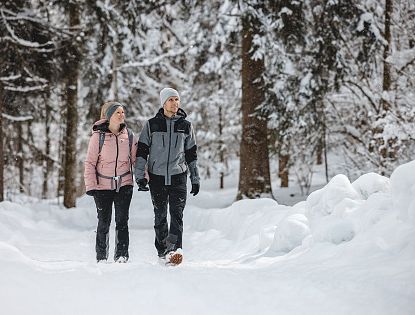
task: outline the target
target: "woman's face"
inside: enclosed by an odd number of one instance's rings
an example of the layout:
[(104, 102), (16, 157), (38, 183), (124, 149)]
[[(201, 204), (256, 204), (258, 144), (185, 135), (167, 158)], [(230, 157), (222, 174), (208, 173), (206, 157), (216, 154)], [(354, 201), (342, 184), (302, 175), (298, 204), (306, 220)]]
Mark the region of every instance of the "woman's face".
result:
[(125, 114), (124, 109), (122, 106), (119, 106), (113, 114), (110, 119), (110, 124), (119, 124), (124, 123), (125, 118)]

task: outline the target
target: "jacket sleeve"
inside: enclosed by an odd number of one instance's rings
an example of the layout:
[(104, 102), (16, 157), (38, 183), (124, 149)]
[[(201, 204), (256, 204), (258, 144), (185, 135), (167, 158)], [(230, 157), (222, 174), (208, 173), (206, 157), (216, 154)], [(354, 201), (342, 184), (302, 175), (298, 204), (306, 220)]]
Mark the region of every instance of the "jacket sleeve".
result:
[(138, 141), (136, 153), (135, 169), (134, 174), (136, 180), (144, 178), (146, 173), (146, 168), (147, 160), (149, 153), (149, 149), (151, 145), (151, 136), (150, 131), (149, 122), (147, 121), (142, 130)]
[(200, 180), (197, 163), (197, 148), (195, 135), (194, 130), (192, 125), (190, 125), (190, 132), (188, 137), (186, 138), (185, 143), (185, 159), (189, 169), (190, 175), (190, 179), (192, 184), (199, 184)]
[(94, 133), (91, 137), (89, 142), (88, 149), (86, 157), (84, 164), (84, 176), (86, 191), (97, 189), (96, 169), (96, 165), (98, 160), (99, 142), (99, 133)]

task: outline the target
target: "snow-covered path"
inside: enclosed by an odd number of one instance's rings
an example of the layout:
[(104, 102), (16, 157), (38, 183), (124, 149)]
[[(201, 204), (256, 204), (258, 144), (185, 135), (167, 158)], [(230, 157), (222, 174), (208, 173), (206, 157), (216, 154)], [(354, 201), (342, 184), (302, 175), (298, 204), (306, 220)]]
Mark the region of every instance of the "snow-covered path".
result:
[[(340, 177), (308, 200), (293, 207), (282, 206), (269, 199), (240, 201), (226, 208), (232, 201), (234, 191), (203, 191), (195, 199), (190, 195), (185, 214), (184, 249), (185, 262), (177, 267), (166, 267), (159, 264), (153, 244), (154, 238), (151, 203), (148, 193), (135, 193), (130, 213), (130, 261), (126, 264), (95, 264), (94, 245), (96, 217), (92, 198), (86, 196), (80, 199), (78, 209), (68, 210), (37, 201), (21, 204), (6, 202), (0, 203), (0, 295), (2, 314), (184, 314), (412, 314), (415, 307), (415, 229), (413, 224), (407, 224), (398, 220), (395, 212), (385, 210), (391, 202), (390, 195), (379, 191), (365, 201), (360, 197), (352, 198), (353, 191)], [(385, 182), (373, 176), (352, 185), (361, 193)], [(318, 212), (336, 198), (335, 212), (314, 219)], [(305, 226), (301, 212), (307, 214), (309, 221)], [(313, 210), (313, 204), (320, 210)]]

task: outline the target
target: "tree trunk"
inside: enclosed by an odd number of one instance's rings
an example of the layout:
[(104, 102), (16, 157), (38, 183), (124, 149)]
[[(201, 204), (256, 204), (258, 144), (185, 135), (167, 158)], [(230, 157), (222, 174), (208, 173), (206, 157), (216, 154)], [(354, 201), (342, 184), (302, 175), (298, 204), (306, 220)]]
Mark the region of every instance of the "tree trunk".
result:
[[(393, 0), (385, 0), (385, 16), (384, 35), (386, 43), (384, 47), (383, 56), (383, 72), (382, 95), (379, 113), (377, 119), (377, 124), (373, 131), (374, 135), (374, 141), (376, 150), (376, 154), (379, 154), (379, 158), (381, 170), (380, 173), (384, 176), (387, 166), (387, 160), (395, 160), (397, 150), (396, 145), (397, 139), (393, 138), (385, 139), (383, 135), (384, 126), (382, 122), (389, 114), (391, 107), (389, 95), (391, 88), (392, 79), (391, 76), (391, 67), (387, 60), (391, 52), (392, 36), (391, 29), (393, 6)], [(369, 147), (369, 151), (373, 151), (374, 147)], [(385, 95), (388, 96), (385, 100)]]
[[(383, 75), (383, 92), (389, 92), (391, 89), (391, 65), (385, 60), (391, 55), (392, 37), (391, 28), (393, 8), (393, 0), (385, 0), (385, 35), (386, 45), (383, 54), (383, 64), (384, 68)], [(397, 152), (396, 143), (397, 138), (389, 138), (382, 148), (380, 152), (383, 159), (390, 159), (395, 160)], [(382, 98), (382, 102), (383, 118), (387, 115), (391, 108), (389, 101)]]
[(117, 71), (118, 63), (118, 57), (116, 45), (114, 43), (114, 46), (112, 48), (112, 55), (113, 59), (112, 60), (112, 81), (111, 83), (112, 87), (111, 87), (113, 96), (112, 94), (114, 100), (118, 100), (118, 69)]
[(243, 16), (242, 43), (242, 103), (241, 107), (242, 113), (242, 136), (240, 150), (240, 170), (239, 185), (237, 199), (248, 198), (258, 198), (262, 195), (272, 195), (271, 189), (269, 163), (267, 133), (267, 117), (260, 116), (256, 111), (258, 106), (262, 105), (265, 98), (265, 91), (264, 87), (263, 74), (265, 70), (264, 59), (260, 58), (253, 59), (253, 36), (260, 33), (259, 26), (259, 22), (255, 17)]
[(4, 161), (3, 140), (4, 138), (3, 133), (3, 119), (2, 115), (3, 111), (3, 88), (1, 82), (0, 84), (0, 202), (5, 200), (4, 199)]
[(58, 174), (57, 193), (58, 203), (59, 201), (59, 197), (62, 196), (62, 192), (64, 191), (65, 181), (64, 175), (65, 173), (64, 164), (65, 166), (65, 143), (63, 137), (63, 133), (59, 135), (58, 155), (59, 159), (60, 159), (59, 163)]
[(317, 151), (316, 149), (317, 159), (317, 165), (322, 165), (323, 163), (323, 147), (324, 139), (321, 137), (319, 137), (317, 145)]
[[(67, 69), (66, 88), (67, 103), (66, 122), (66, 130), (65, 163), (64, 178), (65, 176), (64, 191), (64, 206), (67, 208), (71, 208), (76, 206), (76, 169), (77, 165), (76, 160), (76, 151), (77, 129), (78, 116), (77, 109), (77, 88), (80, 58), (80, 54), (76, 46), (76, 40), (71, 48), (71, 63)], [(71, 2), (69, 5), (69, 15), (70, 27), (75, 27), (80, 25), (79, 12), (78, 4)]]
[[(391, 87), (391, 69), (390, 64), (386, 61), (390, 54), (391, 42), (392, 38), (391, 33), (391, 18), (392, 14), (393, 6), (392, 0), (385, 0), (385, 36), (386, 44), (383, 53), (383, 82), (382, 91), (389, 91)], [(382, 98), (382, 108), (384, 112), (390, 111), (390, 103)]]
[(281, 180), (280, 188), (281, 187), (288, 187), (289, 185), (289, 169), (288, 165), (289, 159), (289, 155), (280, 155), (279, 160), (279, 176)]
[(19, 191), (20, 193), (24, 193), (25, 189), (24, 188), (24, 166), (23, 145), (23, 133), (22, 122), (18, 122), (16, 123), (17, 127), (17, 146), (16, 150), (17, 154), (17, 167), (19, 171)]
[(218, 125), (219, 129), (219, 159), (221, 167), (220, 176), (220, 189), (223, 189), (224, 187), (224, 170), (223, 170), (225, 162), (224, 157), (224, 150), (223, 146), (224, 146), (222, 135), (223, 137), (223, 124), (222, 109), (222, 105), (219, 105), (219, 121)]
[(49, 105), (49, 97), (48, 95), (45, 99), (46, 108), (45, 109), (45, 140), (46, 138), (45, 147), (45, 153), (46, 157), (44, 159), (43, 179), (43, 183), (42, 198), (44, 199), (48, 198), (49, 185), (48, 185), (50, 177), (51, 172), (52, 174), (53, 166), (53, 161), (49, 158), (50, 156), (50, 135), (51, 113), (51, 109)]

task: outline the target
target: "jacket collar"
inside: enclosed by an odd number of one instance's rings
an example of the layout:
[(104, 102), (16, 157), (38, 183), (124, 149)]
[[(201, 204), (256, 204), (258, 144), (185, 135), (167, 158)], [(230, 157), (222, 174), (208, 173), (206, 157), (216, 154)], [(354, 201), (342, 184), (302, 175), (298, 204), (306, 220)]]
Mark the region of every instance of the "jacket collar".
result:
[[(95, 131), (104, 132), (111, 132), (109, 129), (109, 121), (105, 119), (102, 119), (94, 123), (92, 130), (95, 132)], [(121, 132), (126, 126), (125, 122), (120, 125), (120, 129), (119, 132)]]
[[(170, 118), (174, 120), (184, 119), (188, 116), (182, 108), (179, 108), (177, 114), (174, 116)], [(164, 115), (164, 109), (162, 108), (160, 108), (155, 117), (166, 119), (168, 118)]]

